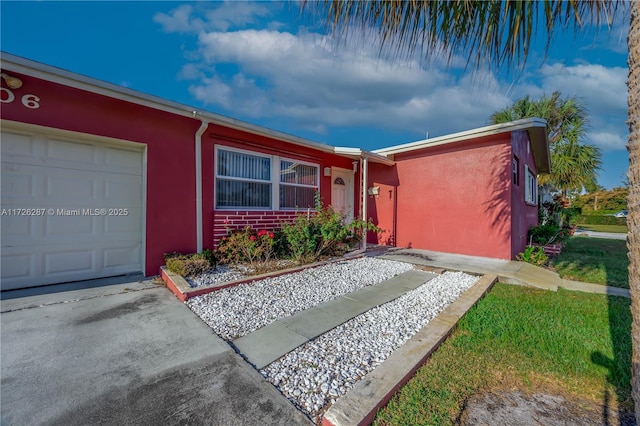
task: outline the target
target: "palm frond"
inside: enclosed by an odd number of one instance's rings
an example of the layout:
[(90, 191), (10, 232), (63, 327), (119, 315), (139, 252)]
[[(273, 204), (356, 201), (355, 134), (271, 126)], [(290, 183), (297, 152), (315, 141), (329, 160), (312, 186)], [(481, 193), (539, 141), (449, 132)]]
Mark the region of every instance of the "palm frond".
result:
[(319, 1), (305, 0), (303, 4), (303, 10), (312, 10), (322, 17), (332, 33), (340, 38), (356, 31), (366, 32), (368, 28), (376, 28), (380, 35), (381, 49), (411, 56), (417, 52), (428, 58), (446, 51), (449, 60), (455, 55), (461, 54), (477, 69), (489, 62), (494, 66), (523, 64), (528, 57), (533, 37), (539, 32), (546, 35), (547, 50), (556, 27), (567, 27), (572, 25), (575, 32), (588, 22), (599, 25), (603, 22), (610, 24), (617, 13), (629, 6), (623, 1), (606, 1), (602, 0), (582, 1), (569, 0), (521, 1), (409, 0), (405, 1), (391, 0), (331, 0)]

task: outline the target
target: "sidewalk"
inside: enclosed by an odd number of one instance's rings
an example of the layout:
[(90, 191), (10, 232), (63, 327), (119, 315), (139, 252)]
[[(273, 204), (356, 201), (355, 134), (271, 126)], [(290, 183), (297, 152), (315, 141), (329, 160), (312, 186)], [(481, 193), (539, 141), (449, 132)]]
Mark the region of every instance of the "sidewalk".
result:
[(233, 343), (239, 351), (258, 369), (263, 368), (284, 355), (305, 343), (312, 340), (345, 322), (375, 307), (391, 301), (433, 279), (437, 274), (414, 270), (399, 275), (375, 285), (341, 296), (336, 299), (299, 312), (291, 316), (276, 321), (245, 336), (236, 339)]
[(597, 238), (611, 239), (626, 240), (627, 238), (627, 233), (617, 233), (607, 232), (591, 231), (578, 228), (575, 232), (574, 236), (583, 236)]
[(620, 288), (568, 280), (560, 278), (558, 274), (552, 271), (523, 262), (454, 254), (415, 249), (393, 248), (386, 249), (382, 247), (369, 251), (367, 255), (380, 257), (380, 258), (407, 262), (425, 266), (455, 270), (478, 274), (496, 274), (500, 282), (534, 287), (554, 291), (560, 288), (569, 290), (626, 297), (630, 297), (629, 289)]

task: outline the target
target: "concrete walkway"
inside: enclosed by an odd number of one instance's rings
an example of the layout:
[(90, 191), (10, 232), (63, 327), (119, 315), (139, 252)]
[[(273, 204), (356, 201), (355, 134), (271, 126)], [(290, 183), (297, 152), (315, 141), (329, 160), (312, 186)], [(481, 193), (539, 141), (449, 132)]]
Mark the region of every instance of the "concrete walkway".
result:
[(321, 335), (347, 321), (375, 307), (393, 300), (429, 281), (437, 275), (417, 270), (411, 270), (376, 285), (367, 287), (345, 295), (333, 300), (299, 312), (289, 317), (283, 318), (238, 339), (233, 342), (237, 348), (257, 369), (261, 369), (301, 345)]
[(391, 260), (403, 261), (419, 265), (462, 271), (477, 274), (496, 274), (500, 282), (511, 284), (524, 285), (554, 291), (560, 288), (577, 291), (626, 297), (630, 297), (629, 290), (610, 286), (573, 281), (560, 278), (558, 274), (552, 271), (523, 262), (445, 253), (414, 249), (393, 248), (389, 249), (379, 248), (367, 252), (369, 255)]
[(66, 285), (2, 292), (0, 378), (1, 425), (163, 425), (186, 424), (209, 425), (313, 425), (311, 421), (297, 409), (229, 346), (165, 288), (143, 279), (129, 283), (92, 282), (83, 285)]

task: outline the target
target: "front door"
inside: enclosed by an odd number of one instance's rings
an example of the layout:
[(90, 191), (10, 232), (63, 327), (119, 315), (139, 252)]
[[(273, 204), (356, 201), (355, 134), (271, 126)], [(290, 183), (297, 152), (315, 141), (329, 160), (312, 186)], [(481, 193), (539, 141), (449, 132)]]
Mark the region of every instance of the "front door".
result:
[(332, 168), (332, 193), (331, 204), (334, 210), (337, 211), (342, 212), (345, 216), (347, 223), (352, 222), (354, 215), (354, 175), (352, 170), (344, 169)]

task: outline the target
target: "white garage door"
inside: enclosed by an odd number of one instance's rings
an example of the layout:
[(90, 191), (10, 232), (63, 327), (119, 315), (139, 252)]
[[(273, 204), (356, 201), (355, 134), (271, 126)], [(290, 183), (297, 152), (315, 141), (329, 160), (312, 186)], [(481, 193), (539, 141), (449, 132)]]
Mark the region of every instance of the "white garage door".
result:
[(119, 145), (74, 138), (58, 131), (34, 131), (8, 130), (4, 125), (1, 135), (1, 210), (1, 286), (2, 290), (118, 275), (143, 270), (143, 152), (137, 145)]

